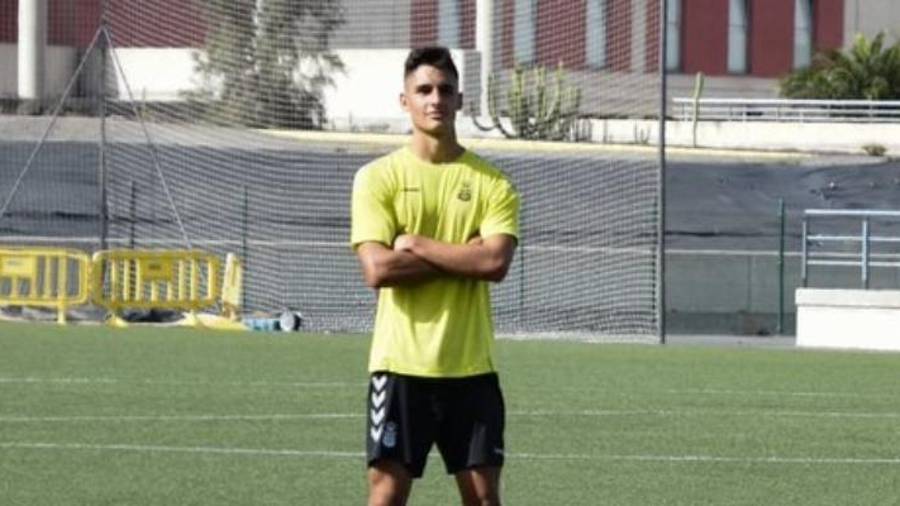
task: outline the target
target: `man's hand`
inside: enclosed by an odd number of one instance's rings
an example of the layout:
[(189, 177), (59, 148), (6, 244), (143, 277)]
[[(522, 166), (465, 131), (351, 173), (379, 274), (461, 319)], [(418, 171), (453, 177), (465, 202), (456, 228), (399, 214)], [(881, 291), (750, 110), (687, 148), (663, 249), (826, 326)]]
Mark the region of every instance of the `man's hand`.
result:
[(417, 236), (410, 234), (401, 234), (394, 239), (393, 250), (396, 251), (406, 251), (410, 252), (413, 250), (414, 246)]

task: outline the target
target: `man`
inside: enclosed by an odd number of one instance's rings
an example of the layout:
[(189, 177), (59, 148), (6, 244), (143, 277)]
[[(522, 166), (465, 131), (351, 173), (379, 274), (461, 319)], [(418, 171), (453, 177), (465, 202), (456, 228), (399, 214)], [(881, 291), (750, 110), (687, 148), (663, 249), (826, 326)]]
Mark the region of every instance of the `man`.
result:
[(422, 476), (431, 444), (437, 444), (448, 474), (454, 474), (464, 505), (500, 505), (499, 480), (503, 457), (504, 406), (493, 358), (493, 332), (488, 283), (503, 280), (512, 260), (518, 237), (519, 194), (498, 169), (458, 144), (454, 122), (463, 100), (458, 88), (458, 73), (447, 48), (429, 47), (411, 51), (405, 63), (404, 86), (399, 103), (410, 116), (413, 131), (409, 145), (368, 164), (357, 172), (353, 186), (351, 242), (359, 258), (366, 284), (378, 290), (378, 305), (369, 361), (370, 380), (368, 401), (367, 448), (370, 505), (404, 505), (414, 479)]

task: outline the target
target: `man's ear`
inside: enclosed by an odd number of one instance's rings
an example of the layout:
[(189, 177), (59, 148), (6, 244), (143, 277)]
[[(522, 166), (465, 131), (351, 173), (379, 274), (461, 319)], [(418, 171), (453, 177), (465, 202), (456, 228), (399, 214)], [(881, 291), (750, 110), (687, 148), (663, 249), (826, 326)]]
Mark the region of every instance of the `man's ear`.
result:
[(458, 101), (456, 109), (457, 111), (461, 111), (463, 108), (464, 101), (464, 97), (462, 93), (458, 93)]
[(399, 103), (400, 105), (403, 110), (408, 112), (408, 109), (407, 98), (404, 92), (399, 93)]

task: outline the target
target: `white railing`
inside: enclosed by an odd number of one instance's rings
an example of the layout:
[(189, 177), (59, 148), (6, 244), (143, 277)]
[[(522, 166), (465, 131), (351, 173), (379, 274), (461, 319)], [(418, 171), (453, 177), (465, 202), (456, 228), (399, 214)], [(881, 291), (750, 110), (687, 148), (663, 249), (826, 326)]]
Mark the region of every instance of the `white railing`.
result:
[(687, 97), (672, 98), (674, 106), (673, 112), (676, 119), (683, 121), (694, 121), (695, 107), (698, 121), (765, 121), (788, 122), (848, 122), (877, 123), (900, 122), (900, 101), (842, 100), (747, 99), (737, 98), (701, 98), (697, 100)]
[[(871, 221), (877, 220), (897, 223), (900, 219), (900, 212), (891, 210), (854, 210), (806, 209), (803, 216), (802, 229), (802, 252), (801, 275), (802, 286), (807, 287), (809, 276), (808, 266), (814, 265), (838, 267), (859, 267), (862, 288), (869, 289), (871, 267), (883, 267), (900, 268), (900, 262), (895, 252), (873, 253), (873, 246), (900, 243), (900, 236), (892, 235), (874, 235), (871, 230)], [(860, 220), (859, 234), (840, 234), (812, 233), (811, 222), (814, 217), (822, 221), (844, 218)], [(839, 247), (850, 244), (857, 250), (849, 252)]]

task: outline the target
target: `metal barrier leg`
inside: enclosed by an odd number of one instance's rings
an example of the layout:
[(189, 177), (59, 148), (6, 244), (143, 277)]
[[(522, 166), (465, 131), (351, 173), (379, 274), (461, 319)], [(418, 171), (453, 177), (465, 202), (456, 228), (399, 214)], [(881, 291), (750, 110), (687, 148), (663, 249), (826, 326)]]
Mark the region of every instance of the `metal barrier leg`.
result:
[[(57, 283), (57, 300), (59, 301), (57, 319), (57, 323), (61, 325), (66, 325), (66, 299), (68, 295), (68, 260), (66, 256), (59, 256), (57, 259), (57, 274), (58, 278)], [(45, 276), (49, 274), (49, 272), (45, 272)]]

